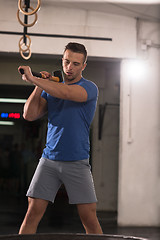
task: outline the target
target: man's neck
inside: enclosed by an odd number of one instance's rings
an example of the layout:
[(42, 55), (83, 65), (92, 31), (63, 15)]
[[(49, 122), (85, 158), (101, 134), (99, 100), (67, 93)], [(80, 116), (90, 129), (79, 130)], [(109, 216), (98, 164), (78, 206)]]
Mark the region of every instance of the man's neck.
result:
[(69, 79), (65, 80), (64, 79), (65, 84), (70, 85), (68, 84), (73, 84), (80, 81), (82, 77), (81, 75), (80, 77), (73, 80), (67, 80)]

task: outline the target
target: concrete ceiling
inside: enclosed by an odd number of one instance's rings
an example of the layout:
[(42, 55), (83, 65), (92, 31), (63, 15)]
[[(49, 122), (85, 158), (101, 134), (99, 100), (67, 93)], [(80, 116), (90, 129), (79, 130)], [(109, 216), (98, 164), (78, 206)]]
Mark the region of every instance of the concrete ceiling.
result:
[(76, 0), (69, 0), (71, 1), (63, 0), (45, 0), (45, 1), (41, 3), (45, 4), (49, 4), (69, 8), (76, 8), (86, 10), (104, 12), (102, 13), (107, 13), (120, 15), (143, 19), (146, 20), (160, 22), (160, 1), (158, 0), (147, 0), (149, 1), (142, 0), (129, 0), (131, 1), (125, 0), (95, 0), (80, 0), (82, 1)]

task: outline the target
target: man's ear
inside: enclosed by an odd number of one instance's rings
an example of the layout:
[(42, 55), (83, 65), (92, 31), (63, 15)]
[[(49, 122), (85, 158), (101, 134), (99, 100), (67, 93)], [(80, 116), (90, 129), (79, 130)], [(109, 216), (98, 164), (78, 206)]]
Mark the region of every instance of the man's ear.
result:
[(88, 63), (84, 63), (84, 65), (82, 71), (86, 68), (87, 64)]

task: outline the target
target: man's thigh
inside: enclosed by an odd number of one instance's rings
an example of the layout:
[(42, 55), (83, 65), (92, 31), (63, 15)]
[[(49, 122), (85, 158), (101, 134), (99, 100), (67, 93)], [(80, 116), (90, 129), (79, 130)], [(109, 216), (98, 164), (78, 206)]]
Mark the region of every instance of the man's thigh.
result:
[(87, 158), (86, 160), (82, 160), (76, 161), (72, 163), (64, 163), (63, 166), (63, 176), (62, 180), (65, 186), (66, 190), (68, 194), (70, 204), (78, 204), (93, 203), (97, 202), (97, 201), (94, 184), (92, 174), (90, 170), (89, 160)]
[(31, 182), (29, 188), (27, 192), (27, 196), (32, 198), (41, 199), (49, 201), (54, 202), (54, 200), (58, 190), (60, 187), (62, 183), (57, 174), (57, 162), (52, 161), (47, 159), (41, 158), (35, 172)]
[(31, 212), (36, 215), (43, 215), (47, 207), (49, 202), (47, 200), (32, 198), (28, 197), (28, 211)]

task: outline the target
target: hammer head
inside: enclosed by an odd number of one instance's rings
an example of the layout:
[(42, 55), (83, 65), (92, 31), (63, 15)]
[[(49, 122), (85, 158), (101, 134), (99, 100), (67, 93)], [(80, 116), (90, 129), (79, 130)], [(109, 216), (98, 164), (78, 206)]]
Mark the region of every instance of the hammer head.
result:
[(54, 76), (59, 78), (59, 82), (63, 82), (63, 74), (61, 70), (56, 70), (58, 71), (54, 71)]

